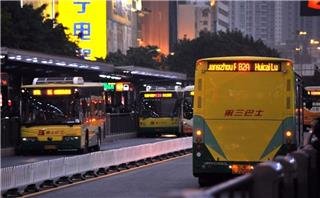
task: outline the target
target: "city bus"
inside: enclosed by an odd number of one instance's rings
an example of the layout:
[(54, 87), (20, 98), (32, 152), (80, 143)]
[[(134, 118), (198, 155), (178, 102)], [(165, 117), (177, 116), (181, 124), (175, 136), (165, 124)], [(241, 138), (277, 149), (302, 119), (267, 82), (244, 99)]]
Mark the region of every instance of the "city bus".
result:
[(192, 135), (193, 131), (193, 103), (194, 89), (194, 85), (191, 85), (187, 86), (182, 89), (183, 95), (183, 101), (181, 111), (181, 118), (182, 134), (185, 135)]
[(105, 95), (102, 83), (96, 83), (84, 82), (83, 77), (70, 77), (66, 78), (34, 78), (32, 85), (23, 85), (21, 89), (22, 94), (21, 105), (21, 143), (18, 151), (23, 154), (32, 151), (55, 150), (78, 151), (85, 153), (92, 149), (96, 150), (100, 150), (101, 140), (101, 135), (105, 129)]
[(304, 109), (304, 127), (306, 131), (310, 126), (313, 120), (317, 119), (315, 118), (320, 118), (320, 86), (308, 86), (304, 88), (307, 94), (306, 95), (306, 103)]
[(140, 92), (139, 113), (139, 123), (138, 136), (155, 136), (165, 134), (174, 134), (178, 136), (182, 136), (181, 132), (180, 119), (181, 112), (182, 92), (173, 89), (171, 90), (156, 90), (142, 91)]
[(278, 58), (246, 56), (220, 57), (200, 59), (196, 62), (195, 77), (194, 102), (193, 166), (193, 173), (201, 186), (206, 185), (213, 179), (223, 175), (238, 175), (251, 172), (256, 164), (262, 161), (273, 159), (276, 155), (283, 155), (296, 149), (303, 141), (303, 118), (302, 85), (301, 78), (294, 72), (292, 60)]

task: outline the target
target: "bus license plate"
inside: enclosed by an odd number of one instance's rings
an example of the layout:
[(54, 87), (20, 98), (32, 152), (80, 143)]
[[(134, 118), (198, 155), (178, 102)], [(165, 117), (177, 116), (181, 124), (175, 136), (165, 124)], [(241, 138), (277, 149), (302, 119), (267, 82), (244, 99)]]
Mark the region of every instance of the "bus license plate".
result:
[(56, 145), (46, 145), (45, 144), (44, 149), (48, 150), (53, 149), (57, 149)]
[(248, 165), (233, 165), (232, 170), (232, 174), (243, 174), (250, 173), (252, 172), (252, 168), (249, 168), (252, 166)]

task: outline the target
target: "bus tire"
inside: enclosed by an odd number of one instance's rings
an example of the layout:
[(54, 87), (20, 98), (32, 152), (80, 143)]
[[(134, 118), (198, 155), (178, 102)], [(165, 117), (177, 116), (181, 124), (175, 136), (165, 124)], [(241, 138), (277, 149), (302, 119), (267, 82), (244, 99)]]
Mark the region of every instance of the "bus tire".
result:
[(202, 187), (210, 186), (211, 182), (210, 181), (207, 177), (199, 177), (198, 180), (199, 186)]
[(27, 152), (21, 148), (17, 148), (15, 152), (16, 155), (19, 156), (23, 156), (27, 155)]

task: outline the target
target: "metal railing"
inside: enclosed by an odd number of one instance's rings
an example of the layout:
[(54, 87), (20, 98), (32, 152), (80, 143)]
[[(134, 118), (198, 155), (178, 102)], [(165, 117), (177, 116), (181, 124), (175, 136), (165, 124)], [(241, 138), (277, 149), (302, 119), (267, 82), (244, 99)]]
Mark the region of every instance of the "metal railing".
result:
[(268, 161), (257, 165), (252, 173), (235, 178), (205, 190), (190, 193), (182, 192), (178, 193), (170, 197), (181, 198), (222, 198), (232, 198), (236, 197), (247, 198), (320, 198), (320, 173), (318, 169), (320, 168), (319, 159), (319, 152), (310, 145), (307, 145), (301, 149), (288, 154), (285, 156), (279, 156), (274, 159), (274, 161)]

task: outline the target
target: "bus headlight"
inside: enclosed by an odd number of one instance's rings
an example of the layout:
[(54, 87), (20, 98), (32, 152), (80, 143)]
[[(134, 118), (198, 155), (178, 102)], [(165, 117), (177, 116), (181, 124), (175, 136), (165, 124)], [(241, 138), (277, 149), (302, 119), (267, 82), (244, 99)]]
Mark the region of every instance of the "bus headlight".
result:
[(64, 141), (74, 141), (79, 139), (79, 137), (77, 136), (65, 136), (64, 139)]
[(35, 137), (23, 137), (22, 140), (24, 142), (29, 142), (27, 141), (32, 142), (38, 141), (37, 140), (37, 138)]

